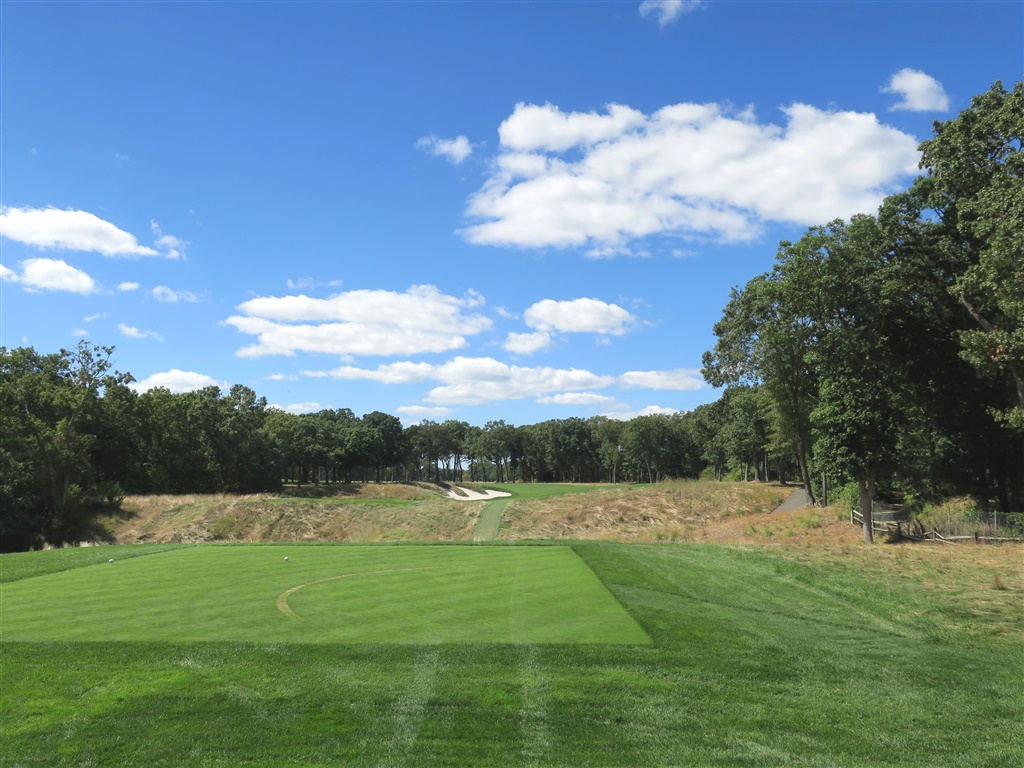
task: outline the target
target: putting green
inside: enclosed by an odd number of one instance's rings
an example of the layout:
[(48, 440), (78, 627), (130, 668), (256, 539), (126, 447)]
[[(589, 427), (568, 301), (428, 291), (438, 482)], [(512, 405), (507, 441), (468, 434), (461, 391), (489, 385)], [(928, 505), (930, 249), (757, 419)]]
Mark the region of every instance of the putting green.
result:
[(447, 642), (650, 644), (650, 639), (581, 559), (569, 547), (549, 547), (213, 545), (182, 549), (31, 578), (3, 585), (3, 609), (0, 636), (4, 641), (189, 641), (442, 643)]

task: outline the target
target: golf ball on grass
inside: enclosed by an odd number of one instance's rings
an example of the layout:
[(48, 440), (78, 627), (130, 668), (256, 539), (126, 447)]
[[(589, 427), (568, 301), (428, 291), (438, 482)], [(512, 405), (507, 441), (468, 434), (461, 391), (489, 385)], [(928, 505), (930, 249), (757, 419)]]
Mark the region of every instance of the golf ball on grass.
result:
[(284, 559), (285, 562), (289, 561), (289, 557), (287, 556), (285, 556)]
[(108, 563), (112, 563), (114, 562), (114, 558), (113, 560), (112, 558), (108, 560)]

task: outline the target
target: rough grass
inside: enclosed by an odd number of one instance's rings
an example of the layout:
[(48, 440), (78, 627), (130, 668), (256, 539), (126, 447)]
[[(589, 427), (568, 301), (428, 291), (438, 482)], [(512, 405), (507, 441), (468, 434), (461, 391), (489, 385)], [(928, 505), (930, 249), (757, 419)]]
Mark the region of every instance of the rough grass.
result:
[(793, 491), (792, 487), (753, 483), (678, 482), (653, 485), (597, 488), (585, 495), (560, 495), (551, 497), (515, 498), (507, 507), (502, 524), (501, 535), (503, 539), (594, 539), (629, 541), (698, 541), (706, 539), (705, 529), (719, 520), (771, 511)]
[(451, 501), (412, 486), (383, 484), (349, 487), (349, 494), (322, 498), (294, 498), (265, 495), (240, 496), (224, 495), (143, 496), (127, 497), (123, 504), (125, 514), (111, 526), (111, 538), (118, 543), (308, 541), (362, 542), (460, 541), (468, 539), (480, 510), (480, 504)]

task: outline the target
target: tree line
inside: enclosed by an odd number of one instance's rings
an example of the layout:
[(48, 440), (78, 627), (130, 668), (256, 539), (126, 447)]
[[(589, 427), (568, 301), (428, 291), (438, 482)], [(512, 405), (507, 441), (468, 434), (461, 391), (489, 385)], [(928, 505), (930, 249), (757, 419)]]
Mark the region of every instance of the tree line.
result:
[(271, 407), (249, 387), (237, 384), (225, 392), (214, 386), (178, 394), (159, 387), (140, 394), (131, 387), (132, 375), (111, 370), (112, 348), (83, 341), (74, 349), (43, 355), (30, 348), (0, 349), (0, 539), (6, 552), (86, 539), (88, 522), (97, 510), (114, 508), (125, 494), (247, 493), (279, 491), (285, 483), (297, 486), (352, 482), (417, 481), (440, 483), (479, 482), (656, 482), (669, 478), (722, 477), (729, 472), (754, 479), (783, 478), (791, 465), (785, 457), (768, 466), (750, 417), (757, 409), (757, 387), (732, 387), (721, 400), (686, 413), (642, 416), (624, 422), (604, 417), (558, 419), (519, 427), (497, 419), (479, 427), (460, 420), (430, 421), (404, 426), (397, 417), (377, 411), (359, 417), (347, 408), (296, 415)]
[(907, 191), (887, 197), (875, 216), (857, 216), (809, 229), (797, 242), (781, 242), (773, 270), (734, 290), (714, 333), (718, 343), (703, 358), (705, 378), (714, 385), (758, 384), (766, 400), (770, 451), (789, 451), (797, 460), (804, 484), (814, 493), (827, 494), (828, 481), (856, 482), (864, 519), (870, 521), (871, 501), (878, 492), (932, 496), (964, 493), (1006, 512), (1024, 507), (1024, 82), (1008, 92), (997, 83), (954, 120), (935, 124), (933, 137), (920, 145), (922, 174)]
[(731, 477), (761, 481), (799, 479), (817, 501), (827, 502), (831, 488), (854, 486), (867, 520), (876, 494), (929, 498), (971, 494), (983, 509), (1024, 510), (1024, 87), (1021, 82), (1009, 93), (998, 82), (954, 120), (936, 124), (933, 138), (921, 144), (923, 173), (907, 191), (886, 198), (877, 214), (810, 228), (798, 241), (780, 243), (774, 268), (734, 290), (715, 329), (716, 345), (703, 358), (703, 375), (711, 385), (725, 388), (721, 399), (686, 413), (642, 416), (624, 422), (604, 417), (556, 419), (522, 427), (493, 420), (480, 427), (456, 420), (403, 425), (397, 417), (377, 411), (358, 417), (349, 408), (294, 415), (268, 406), (265, 399), (243, 385), (175, 393), (159, 387), (140, 394), (131, 388), (132, 376), (111, 370), (112, 348), (81, 342), (76, 349), (41, 355), (32, 348), (0, 349), (0, 547), (6, 552), (77, 540), (96, 509), (117, 504), (124, 494), (276, 491), (286, 482), (298, 485), (357, 481), (506, 482), (657, 482), (666, 478)]

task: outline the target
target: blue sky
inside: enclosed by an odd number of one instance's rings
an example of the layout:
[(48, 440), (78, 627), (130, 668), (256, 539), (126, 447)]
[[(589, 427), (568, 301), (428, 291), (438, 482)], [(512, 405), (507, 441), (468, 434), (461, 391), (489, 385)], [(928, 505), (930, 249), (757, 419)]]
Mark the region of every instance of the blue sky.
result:
[(797, 239), (808, 226), (875, 209), (883, 195), (908, 185), (933, 121), (952, 118), (997, 79), (1011, 87), (1024, 73), (1024, 2), (326, 2), (62, 3), (5, 1), (0, 4), (0, 163), (0, 345), (50, 352), (84, 339), (116, 347), (115, 364), (145, 388), (245, 384), (277, 406), (296, 412), (333, 408), (389, 412), (412, 424), (424, 418), (526, 424), (548, 419), (688, 410), (720, 396), (698, 373), (731, 288), (771, 268), (779, 239)]

